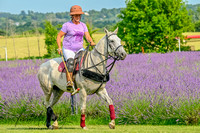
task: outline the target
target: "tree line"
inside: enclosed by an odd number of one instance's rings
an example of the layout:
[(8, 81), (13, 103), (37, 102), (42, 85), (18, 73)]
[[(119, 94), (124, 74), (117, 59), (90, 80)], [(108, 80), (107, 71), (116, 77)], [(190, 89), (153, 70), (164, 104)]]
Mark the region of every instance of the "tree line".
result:
[[(7, 34), (10, 35), (10, 32), (9, 27), (12, 26), (15, 30), (16, 34), (20, 34), (28, 32), (29, 33), (35, 33), (35, 29), (37, 26), (37, 28), (40, 33), (44, 33), (45, 23), (46, 20), (51, 22), (52, 25), (55, 26), (59, 24), (61, 25), (71, 19), (69, 12), (51, 13), (41, 13), (30, 11), (26, 12), (22, 10), (20, 14), (13, 14), (0, 12), (0, 34), (2, 35), (6, 35), (6, 31), (8, 32)], [(120, 20), (117, 16), (120, 12), (121, 8), (106, 9), (104, 8), (99, 11), (91, 10), (87, 12), (90, 15), (82, 15), (81, 21), (86, 22), (84, 23), (88, 22), (91, 24), (96, 28), (102, 29), (103, 32), (103, 27), (107, 26), (108, 28), (113, 26)]]
[[(11, 35), (11, 30), (8, 28), (12, 27), (12, 31), (14, 30), (16, 34), (31, 33), (35, 33), (36, 31), (36, 27), (39, 32), (40, 33), (44, 33), (45, 23), (46, 20), (49, 21), (55, 26), (59, 24), (63, 24), (65, 22), (70, 20), (69, 12), (64, 12), (52, 13), (54, 12), (48, 13), (42, 13), (30, 11), (26, 12), (22, 10), (20, 14), (14, 14), (2, 12), (0, 12), (0, 35)], [(87, 12), (90, 16), (83, 15), (82, 17), (82, 21), (86, 23), (87, 22), (88, 22), (93, 25), (94, 28), (99, 28), (101, 32), (105, 26), (109, 29), (116, 25), (116, 23), (120, 21), (122, 19), (118, 17), (120, 13), (124, 8), (120, 8), (106, 9), (104, 8), (99, 11), (94, 10), (90, 10)], [(195, 26), (194, 31), (200, 31), (200, 4), (192, 5), (187, 3), (186, 8), (188, 11), (188, 15), (190, 15), (192, 19), (192, 22)]]

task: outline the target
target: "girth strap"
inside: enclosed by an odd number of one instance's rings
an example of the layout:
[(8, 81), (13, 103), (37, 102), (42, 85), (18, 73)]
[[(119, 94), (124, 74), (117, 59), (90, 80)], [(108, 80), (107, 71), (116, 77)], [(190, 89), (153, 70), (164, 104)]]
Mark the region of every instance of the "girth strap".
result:
[(82, 75), (87, 78), (91, 79), (98, 82), (108, 82), (109, 80), (109, 73), (108, 73), (104, 75), (91, 71), (87, 69), (82, 69)]

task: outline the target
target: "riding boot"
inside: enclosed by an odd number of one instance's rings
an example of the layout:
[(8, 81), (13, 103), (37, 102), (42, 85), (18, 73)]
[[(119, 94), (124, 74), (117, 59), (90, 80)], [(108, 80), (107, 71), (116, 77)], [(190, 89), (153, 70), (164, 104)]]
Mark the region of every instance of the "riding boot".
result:
[(66, 71), (67, 83), (67, 87), (72, 87), (72, 82), (71, 84), (70, 77), (72, 81), (72, 79), (73, 73), (71, 72), (67, 73)]

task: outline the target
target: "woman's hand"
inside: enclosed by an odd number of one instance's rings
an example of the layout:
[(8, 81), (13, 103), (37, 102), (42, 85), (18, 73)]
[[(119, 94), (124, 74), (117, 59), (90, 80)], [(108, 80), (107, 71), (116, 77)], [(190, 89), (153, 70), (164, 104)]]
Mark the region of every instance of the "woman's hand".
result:
[(61, 48), (58, 48), (57, 50), (59, 55), (62, 55), (63, 53)]
[(95, 46), (96, 45), (93, 41), (89, 33), (90, 32), (85, 32), (84, 35), (85, 33), (85, 37), (87, 41), (92, 45), (90, 46)]
[(62, 53), (61, 42), (61, 38), (67, 33), (65, 33), (62, 31), (60, 31), (57, 36), (57, 43), (58, 47), (57, 52), (58, 50), (59, 55), (64, 54)]
[(97, 45), (93, 42), (89, 43), (92, 45), (90, 46), (94, 46)]

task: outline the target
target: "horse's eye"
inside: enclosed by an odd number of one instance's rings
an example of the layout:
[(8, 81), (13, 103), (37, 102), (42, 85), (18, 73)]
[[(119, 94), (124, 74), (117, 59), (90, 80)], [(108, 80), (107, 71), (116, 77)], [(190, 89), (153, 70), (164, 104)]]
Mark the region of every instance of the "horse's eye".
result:
[(110, 40), (111, 43), (114, 43), (114, 40)]

